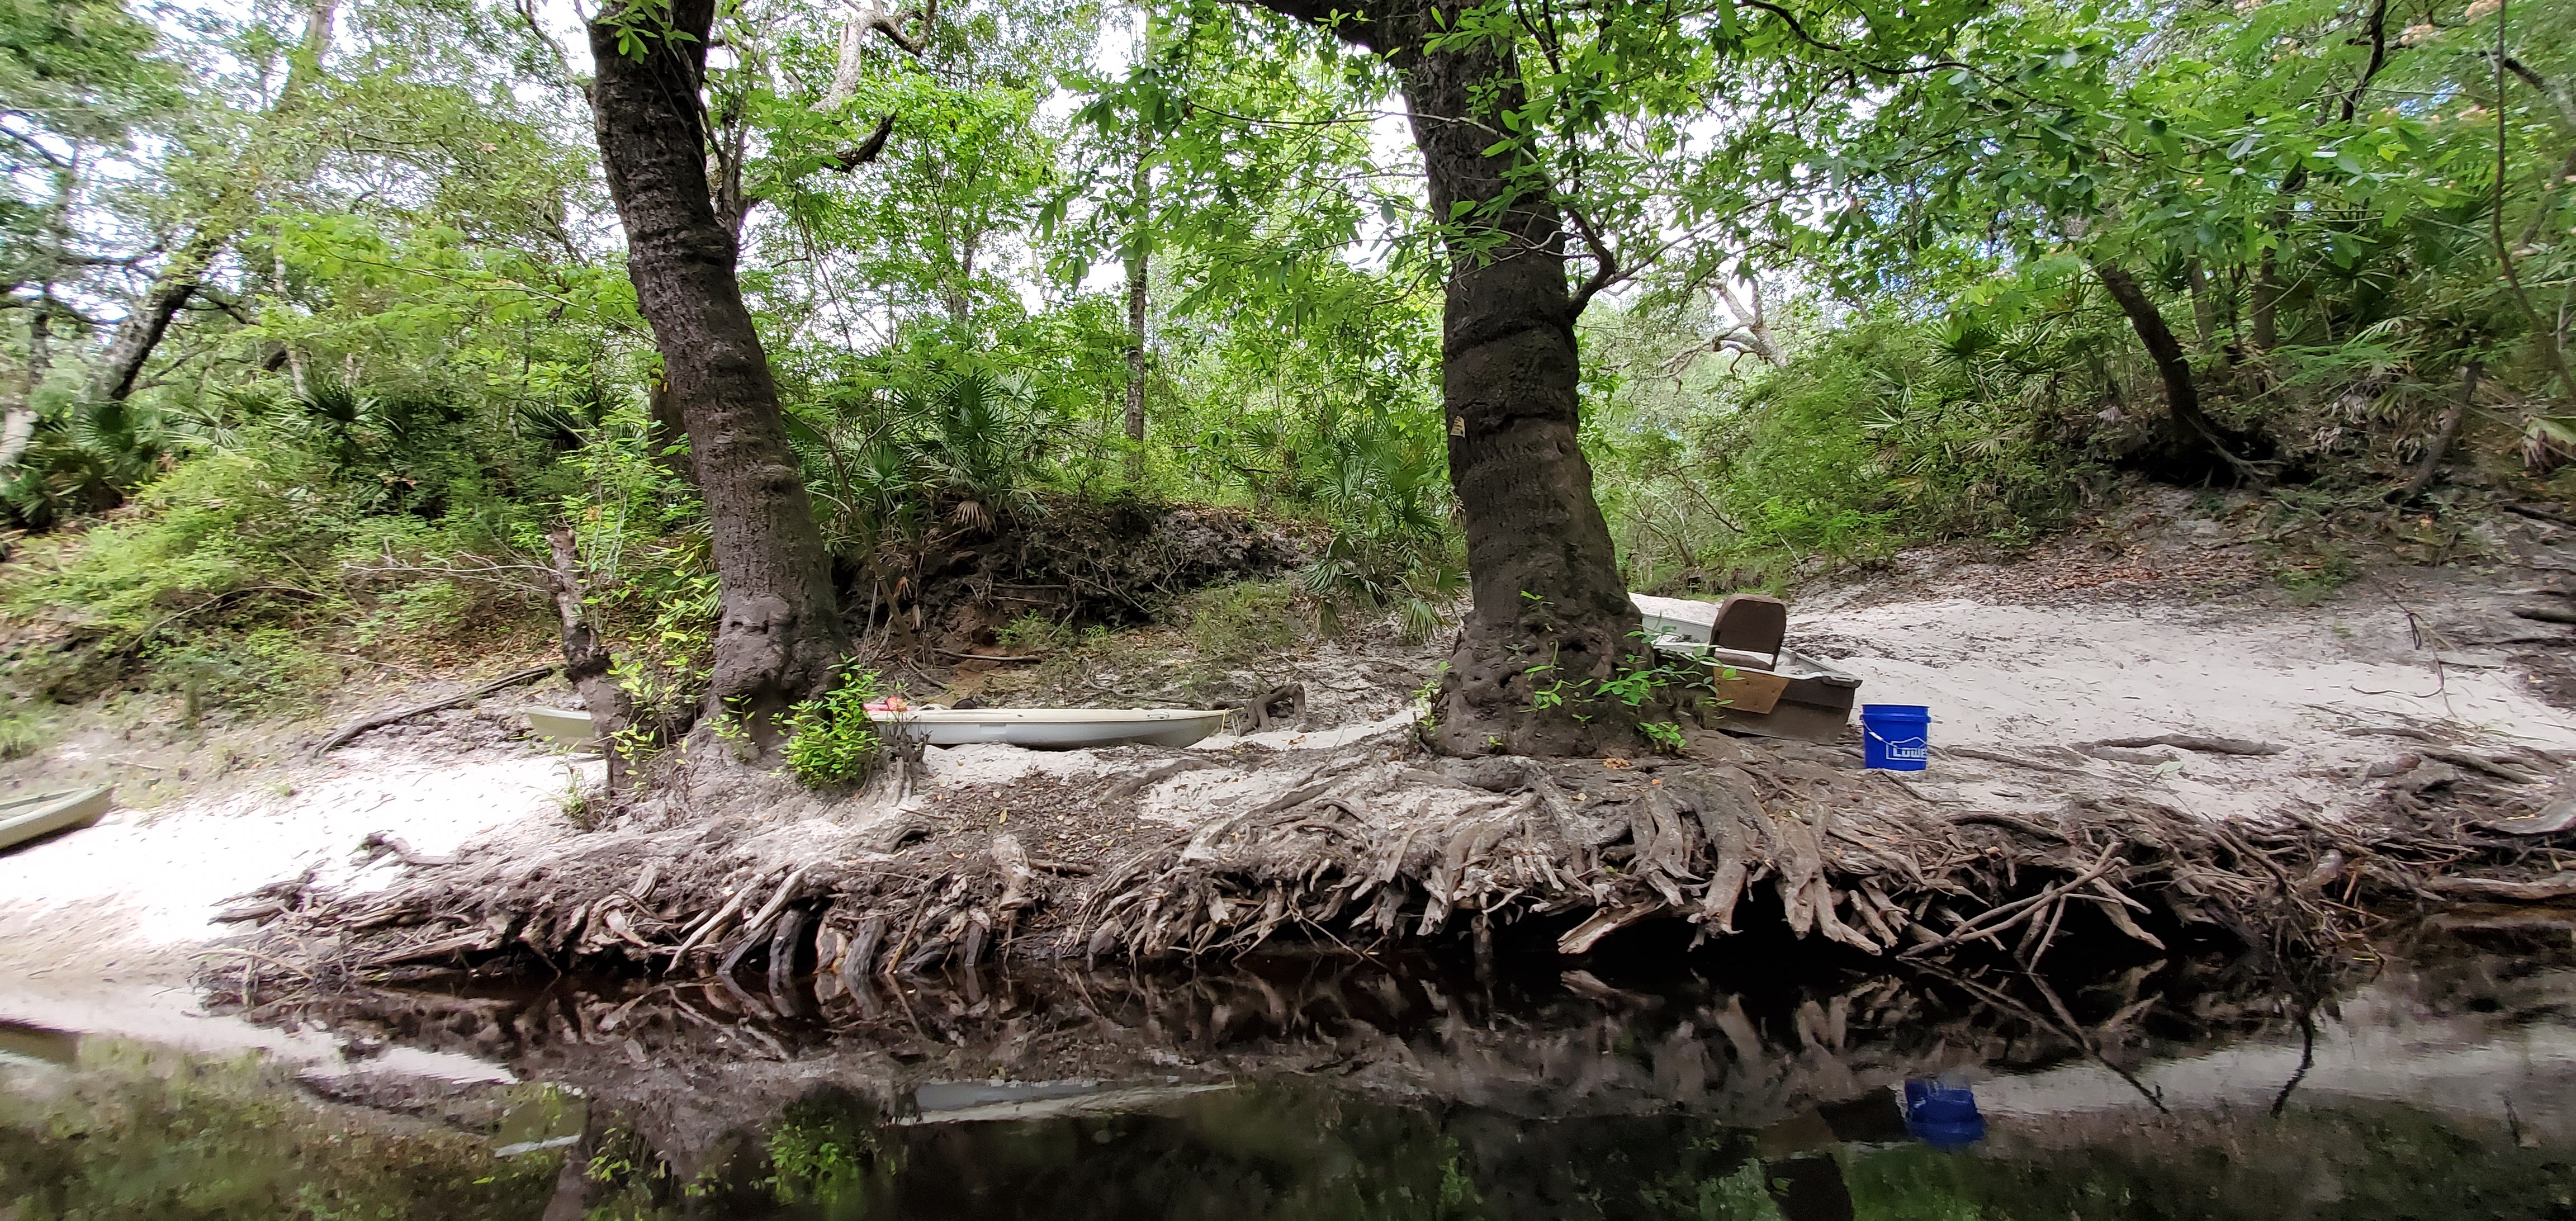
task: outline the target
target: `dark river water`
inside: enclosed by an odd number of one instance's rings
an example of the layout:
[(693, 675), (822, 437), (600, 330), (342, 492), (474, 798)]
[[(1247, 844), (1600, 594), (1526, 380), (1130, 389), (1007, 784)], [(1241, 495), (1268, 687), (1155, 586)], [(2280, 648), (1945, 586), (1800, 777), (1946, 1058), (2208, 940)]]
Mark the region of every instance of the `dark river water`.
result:
[(315, 1066), (188, 1054), (101, 1035), (0, 1025), (0, 1218), (1094, 1218), (1614, 1218), (1946, 1221), (2145, 1218), (2576, 1218), (2576, 919), (2519, 914), (2370, 947), (2349, 967), (2261, 971), (2234, 955), (2100, 965), (2043, 979), (2004, 969), (1890, 978), (1780, 950), (1719, 960), (1645, 948), (1615, 960), (1478, 970), (1472, 962), (1275, 957), (1192, 974), (1038, 970), (882, 985), (872, 993), (559, 981), (542, 989), (414, 988), (268, 1001), (244, 1018), (337, 1041), (341, 1062)]

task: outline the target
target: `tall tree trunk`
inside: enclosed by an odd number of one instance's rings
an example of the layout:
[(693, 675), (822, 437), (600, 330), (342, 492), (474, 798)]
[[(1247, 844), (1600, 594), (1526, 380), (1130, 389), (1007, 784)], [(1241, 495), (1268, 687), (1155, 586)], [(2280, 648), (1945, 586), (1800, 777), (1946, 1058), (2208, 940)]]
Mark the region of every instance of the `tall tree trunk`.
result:
[[(1516, 149), (1486, 155), (1504, 114), (1525, 105), (1514, 48), (1503, 40), (1425, 46), (1436, 33), (1450, 40), (1473, 5), (1455, 0), (1396, 0), (1361, 20), (1336, 19), (1337, 0), (1258, 0), (1265, 7), (1324, 26), (1387, 56), (1401, 73), (1413, 130), (1427, 173), (1431, 216), (1450, 219), (1461, 203), (1477, 206), (1448, 237), (1450, 265), (1444, 300), (1443, 385), (1451, 478), (1465, 521), (1473, 601), (1435, 703), (1437, 746), (1451, 753), (1579, 754), (1636, 740), (1637, 709), (1595, 697), (1597, 686), (1640, 657), (1640, 616), (1629, 600), (1577, 435), (1579, 361), (1574, 326), (1582, 300), (1567, 287), (1564, 217), (1550, 187)], [(1498, 215), (1483, 207), (1508, 198)]]
[[(122, 400), (132, 393), (145, 366), (181, 308), (197, 290), (203, 277), (230, 247), (256, 211), (265, 176), (258, 165), (248, 165), (228, 180), (177, 251), (166, 261), (120, 323), (92, 368), (86, 396), (95, 401)], [(340, 0), (308, 0), (303, 41), (275, 101), (259, 126), (266, 128), (299, 110), (329, 52), (332, 27)], [(245, 160), (267, 156), (265, 148), (244, 149)], [(264, 131), (254, 135), (254, 144), (263, 143)]]
[(9, 379), (4, 398), (0, 396), (0, 478), (14, 473), (31, 443), (38, 416), (32, 402), (33, 393), (49, 375), (51, 360), (50, 326), (53, 300), (48, 289), (29, 310), (28, 356), (16, 375)]
[[(700, 91), (716, 0), (674, 0), (666, 6), (622, 2), (606, 6), (588, 28), (596, 66), (591, 98), (606, 180), (628, 239), (628, 266), (642, 312), (654, 328), (671, 396), (679, 405), (697, 478), (712, 520), (711, 549), (720, 580), (721, 607), (707, 713), (743, 715), (763, 748), (775, 744), (775, 717), (790, 705), (828, 689), (846, 644), (824, 547), (787, 437), (769, 364), (736, 280), (737, 246), (711, 205)], [(619, 21), (639, 22), (647, 45), (638, 57), (619, 54)], [(665, 12), (671, 27), (667, 36), (657, 28)]]
[(2165, 389), (2168, 406), (2182, 448), (2205, 448), (2247, 481), (2258, 485), (2265, 481), (2260, 472), (2231, 449), (2224, 431), (2203, 412), (2185, 351), (2171, 331), (2153, 300), (2125, 270), (2107, 261), (2095, 264), (2095, 272), (2127, 317), (2157, 369)]
[(1143, 442), (1145, 435), (1146, 332), (1149, 298), (1150, 170), (1141, 150), (1131, 180), (1131, 203), (1136, 213), (1131, 222), (1126, 263), (1129, 342), (1126, 355), (1127, 373), (1124, 425), (1125, 434), (1131, 442)]
[(2279, 344), (2277, 313), (2283, 290), (2278, 278), (2277, 256), (2273, 248), (2267, 246), (2260, 254), (2250, 298), (2250, 342), (2256, 363), (2264, 361)]
[(95, 401), (123, 400), (131, 394), (147, 361), (216, 258), (229, 248), (238, 231), (229, 214), (235, 210), (218, 200), (219, 215), (210, 215), (160, 268), (151, 283), (135, 301), (93, 366), (86, 397)]

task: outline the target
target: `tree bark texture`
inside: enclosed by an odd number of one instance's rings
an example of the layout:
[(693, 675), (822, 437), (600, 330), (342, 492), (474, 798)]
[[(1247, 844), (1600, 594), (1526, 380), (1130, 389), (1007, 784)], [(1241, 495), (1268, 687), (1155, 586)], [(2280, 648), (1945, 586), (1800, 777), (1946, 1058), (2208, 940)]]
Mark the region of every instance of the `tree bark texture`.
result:
[(2172, 332), (2152, 298), (2124, 269), (2107, 261), (2095, 264), (2096, 274), (2127, 317), (2160, 374), (2180, 448), (2205, 449), (2249, 482), (2262, 483), (2261, 474), (2231, 449), (2224, 431), (2203, 411), (2185, 350)]
[(1138, 213), (1130, 231), (1127, 264), (1127, 301), (1129, 344), (1126, 356), (1127, 373), (1124, 425), (1125, 435), (1130, 441), (1141, 442), (1145, 436), (1146, 329), (1148, 320), (1150, 255), (1148, 244), (1150, 178), (1141, 154), (1132, 181), (1132, 198)]
[(1583, 754), (1636, 741), (1640, 710), (1595, 697), (1598, 685), (1644, 657), (1640, 618), (1628, 596), (1577, 436), (1579, 361), (1574, 326), (1581, 305), (1567, 283), (1564, 217), (1549, 185), (1511, 148), (1486, 156), (1504, 126), (1496, 116), (1525, 104), (1515, 52), (1508, 40), (1426, 47), (1433, 34), (1456, 29), (1471, 5), (1451, 0), (1397, 0), (1336, 21), (1334, 9), (1350, 0), (1258, 0), (1264, 7), (1320, 25), (1386, 56), (1402, 75), (1413, 131), (1426, 168), (1431, 216), (1448, 219), (1462, 201), (1479, 206), (1448, 239), (1449, 274), (1444, 297), (1443, 392), (1451, 480), (1465, 521), (1473, 601), (1435, 703), (1437, 747), (1451, 753)]
[(629, 273), (664, 360), (664, 376), (685, 425), (694, 470), (712, 520), (711, 549), (722, 587), (708, 713), (742, 715), (763, 748), (773, 745), (778, 713), (829, 688), (846, 645), (823, 543), (787, 436), (769, 363), (736, 281), (737, 245), (710, 203), (701, 90), (714, 0), (676, 0), (666, 8), (672, 29), (687, 38), (662, 37), (646, 9), (647, 47), (640, 57), (621, 56), (615, 19), (635, 13), (622, 4), (605, 9), (588, 31), (597, 68), (591, 96), (606, 179), (627, 236)]
[(2278, 345), (2278, 306), (2285, 292), (2278, 278), (2277, 258), (2273, 249), (2266, 247), (2260, 254), (2251, 294), (2250, 313), (2250, 344), (2258, 361), (2268, 357)]

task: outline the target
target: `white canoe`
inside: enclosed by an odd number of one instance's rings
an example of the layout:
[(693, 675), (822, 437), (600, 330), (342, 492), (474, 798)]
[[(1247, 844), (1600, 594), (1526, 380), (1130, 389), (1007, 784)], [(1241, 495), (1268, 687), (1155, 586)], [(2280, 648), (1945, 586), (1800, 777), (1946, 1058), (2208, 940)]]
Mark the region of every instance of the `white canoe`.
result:
[(576, 747), (595, 745), (596, 732), (590, 715), (587, 711), (541, 707), (530, 707), (523, 710), (532, 732), (548, 740)]
[(0, 850), (60, 831), (87, 825), (102, 815), (110, 807), (113, 790), (109, 785), (84, 790), (47, 792), (0, 801)]
[(938, 746), (986, 743), (1057, 749), (1139, 743), (1176, 747), (1188, 746), (1219, 731), (1228, 713), (1223, 710), (1002, 708), (963, 710), (937, 709), (871, 713), (871, 718), (890, 733), (902, 733)]

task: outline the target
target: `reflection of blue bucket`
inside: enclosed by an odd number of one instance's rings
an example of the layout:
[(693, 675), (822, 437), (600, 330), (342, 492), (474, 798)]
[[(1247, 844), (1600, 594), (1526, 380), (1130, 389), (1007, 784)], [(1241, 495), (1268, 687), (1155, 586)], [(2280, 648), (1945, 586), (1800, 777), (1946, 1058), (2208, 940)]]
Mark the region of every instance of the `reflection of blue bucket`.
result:
[(1930, 719), (1928, 706), (1880, 704), (1865, 704), (1861, 710), (1865, 765), (1870, 768), (1918, 772), (1927, 768), (1929, 759), (1928, 728)]
[(1963, 1086), (1946, 1086), (1933, 1079), (1914, 1079), (1906, 1082), (1904, 1087), (1906, 1128), (1910, 1134), (1936, 1148), (1958, 1148), (1976, 1143), (1985, 1136), (1985, 1126), (1971, 1090)]

